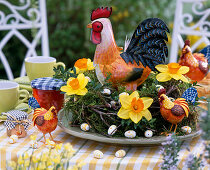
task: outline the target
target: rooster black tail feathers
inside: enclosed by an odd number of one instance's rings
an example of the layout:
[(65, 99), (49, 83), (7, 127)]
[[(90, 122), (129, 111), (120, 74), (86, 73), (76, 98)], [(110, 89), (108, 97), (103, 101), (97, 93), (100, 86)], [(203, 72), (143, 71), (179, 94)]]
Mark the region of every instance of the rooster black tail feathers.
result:
[(208, 61), (208, 65), (210, 65), (210, 45), (207, 46), (198, 53), (200, 53), (204, 54)]
[(165, 41), (169, 41), (168, 40), (166, 32), (170, 32), (166, 24), (161, 20), (157, 18), (150, 18), (143, 21), (143, 22), (139, 24), (133, 35), (130, 43), (127, 49), (124, 53), (121, 54), (121, 56), (125, 61), (126, 63), (130, 62), (133, 63), (134, 59), (139, 66), (139, 60), (144, 66), (144, 67), (148, 66), (151, 70), (156, 71), (155, 66), (159, 64), (163, 64), (165, 61), (165, 59), (168, 55), (168, 49), (166, 45)]

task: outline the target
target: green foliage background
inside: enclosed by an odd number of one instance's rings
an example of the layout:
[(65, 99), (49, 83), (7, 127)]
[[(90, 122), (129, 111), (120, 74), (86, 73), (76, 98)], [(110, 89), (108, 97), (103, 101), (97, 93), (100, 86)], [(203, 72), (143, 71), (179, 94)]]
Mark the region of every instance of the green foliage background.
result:
[[(90, 30), (85, 27), (90, 21), (90, 15), (92, 10), (102, 6), (113, 6), (113, 12), (110, 18), (112, 22), (115, 38), (119, 46), (124, 46), (124, 41), (126, 36), (131, 37), (137, 25), (143, 20), (149, 17), (158, 17), (162, 19), (167, 23), (173, 22), (173, 16), (175, 9), (175, 0), (148, 0), (129, 0), (127, 1), (117, 0), (51, 0), (46, 0), (47, 4), (48, 31), (49, 35), (50, 55), (65, 63), (70, 68), (77, 59), (82, 57), (93, 58), (95, 49), (95, 45), (90, 42)], [(26, 53), (26, 49), (20, 41), (13, 37), (8, 44), (5, 46), (4, 51), (15, 75), (15, 77), (19, 77), (22, 62)], [(0, 65), (0, 78), (7, 78), (1, 62)], [(23, 32), (30, 41), (31, 37), (31, 32)], [(17, 4), (21, 2), (15, 0), (8, 0), (9, 2)], [(0, 41), (5, 33), (0, 32)], [(0, 6), (0, 11), (4, 8)], [(40, 47), (37, 47), (38, 51), (40, 51)]]

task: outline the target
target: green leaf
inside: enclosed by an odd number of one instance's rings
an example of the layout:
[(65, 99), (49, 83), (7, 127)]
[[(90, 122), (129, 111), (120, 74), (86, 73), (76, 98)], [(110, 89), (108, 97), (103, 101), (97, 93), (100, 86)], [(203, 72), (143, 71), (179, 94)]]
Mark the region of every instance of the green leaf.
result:
[(73, 69), (74, 74), (76, 74), (76, 68), (74, 66)]

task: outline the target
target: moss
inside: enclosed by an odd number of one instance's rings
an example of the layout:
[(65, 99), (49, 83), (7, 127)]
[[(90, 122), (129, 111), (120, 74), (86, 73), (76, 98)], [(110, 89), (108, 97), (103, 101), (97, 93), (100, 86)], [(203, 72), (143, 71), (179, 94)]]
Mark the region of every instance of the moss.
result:
[[(138, 89), (140, 97), (150, 97), (154, 99), (153, 103), (149, 109), (151, 113), (153, 118), (149, 121), (144, 118), (138, 123), (136, 124), (129, 119), (127, 120), (120, 119), (117, 115), (120, 106), (118, 102), (119, 97), (118, 97), (120, 93), (126, 91), (124, 87), (119, 86), (117, 90), (112, 87), (110, 83), (106, 83), (102, 86), (98, 81), (94, 71), (90, 71), (85, 74), (91, 78), (91, 82), (87, 85), (88, 93), (84, 96), (75, 96), (77, 95), (70, 96), (65, 104), (65, 109), (73, 113), (71, 125), (79, 125), (82, 123), (87, 122), (91, 127), (91, 131), (97, 133), (107, 136), (107, 131), (110, 125), (114, 125), (119, 126), (117, 132), (111, 137), (123, 137), (125, 131), (130, 130), (135, 130), (138, 136), (144, 136), (144, 132), (148, 129), (152, 129), (155, 135), (159, 135), (163, 132), (169, 130), (172, 124), (164, 120), (160, 113), (159, 107), (158, 94), (156, 89), (156, 85), (159, 84), (166, 88), (166, 91), (172, 90), (168, 97), (179, 98), (184, 91), (193, 85), (173, 80), (164, 83), (160, 83), (155, 79), (156, 74), (151, 74), (147, 79)], [(195, 107), (196, 106), (189, 105), (190, 110), (189, 117), (185, 117), (182, 122), (178, 124), (177, 131), (177, 135), (184, 135), (181, 131), (181, 126), (190, 126), (194, 132), (197, 127), (198, 116), (198, 112)], [(111, 95), (105, 95), (100, 92), (105, 88), (109, 88), (111, 91)], [(117, 105), (111, 105), (111, 101), (115, 101)]]

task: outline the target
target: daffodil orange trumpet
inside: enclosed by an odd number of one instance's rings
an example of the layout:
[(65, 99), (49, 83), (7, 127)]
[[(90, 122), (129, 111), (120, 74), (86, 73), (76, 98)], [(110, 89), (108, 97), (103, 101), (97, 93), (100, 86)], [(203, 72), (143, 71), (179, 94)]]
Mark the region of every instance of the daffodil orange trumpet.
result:
[(90, 70), (94, 70), (93, 62), (90, 62), (92, 61), (88, 58), (89, 59), (85, 58), (81, 58), (83, 59), (79, 59), (75, 62), (74, 66), (76, 69), (76, 73), (79, 74), (80, 73), (84, 73), (86, 71)]

